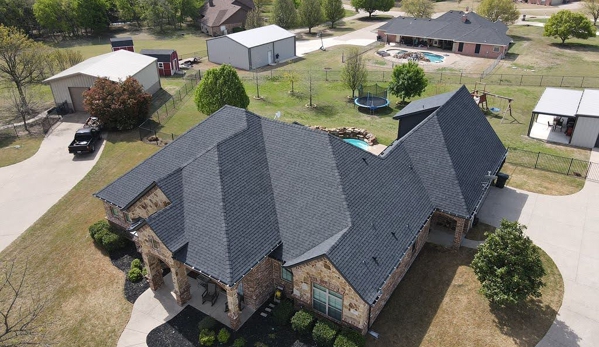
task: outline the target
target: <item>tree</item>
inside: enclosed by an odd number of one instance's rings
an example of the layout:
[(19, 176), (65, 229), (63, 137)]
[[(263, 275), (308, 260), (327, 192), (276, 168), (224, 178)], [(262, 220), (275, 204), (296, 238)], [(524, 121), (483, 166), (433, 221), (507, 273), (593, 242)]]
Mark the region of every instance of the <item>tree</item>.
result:
[(322, 3), (324, 14), (325, 19), (331, 23), (331, 28), (334, 28), (336, 22), (342, 19), (345, 15), (345, 11), (341, 0), (323, 0), (323, 5)]
[(487, 234), (487, 240), (479, 247), (471, 265), (482, 286), (480, 292), (492, 303), (502, 306), (509, 304), (516, 304), (525, 300), (530, 296), (537, 298), (541, 296), (540, 289), (545, 285), (542, 279), (545, 272), (540, 256), (539, 250), (528, 237), (524, 235), (523, 231), (527, 227), (516, 222), (510, 222), (506, 220), (502, 220), (500, 228), (491, 234)]
[(560, 10), (560, 11), (552, 15), (544, 26), (544, 36), (556, 37), (561, 39), (562, 45), (565, 41), (565, 40), (571, 37), (582, 39), (587, 39), (596, 35), (596, 29), (593, 25), (590, 20), (586, 18), (583, 14), (574, 12), (567, 10)]
[(294, 86), (300, 79), (300, 74), (295, 70), (288, 70), (288, 71), (284, 73), (284, 78), (289, 82), (290, 82), (291, 88), (292, 89), (288, 92), (292, 94), (295, 93)]
[(58, 32), (65, 32), (69, 31), (70, 26), (68, 21), (70, 18), (64, 3), (60, 0), (37, 0), (33, 6), (34, 15), (41, 27), (50, 31), (53, 33)]
[(119, 16), (121, 20), (126, 21), (135, 21), (138, 27), (141, 27), (140, 22), (143, 11), (141, 4), (141, 0), (115, 0), (116, 5), (119, 12)]
[(154, 27), (158, 27), (161, 32), (164, 30), (165, 21), (169, 21), (168, 20), (170, 9), (169, 5), (166, 0), (142, 0), (141, 6), (142, 4), (143, 13), (142, 18), (147, 21), (149, 25)]
[(512, 24), (519, 18), (520, 14), (515, 2), (511, 0), (483, 0), (477, 9), (477, 13), (493, 22), (500, 21), (506, 24)]
[(27, 129), (26, 116), (30, 113), (30, 109), (25, 91), (26, 86), (40, 82), (44, 75), (45, 59), (45, 53), (46, 47), (30, 39), (21, 31), (15, 28), (0, 25), (0, 78), (13, 85), (16, 90), (20, 100), (20, 104), (19, 109), (24, 110), (21, 115), (26, 131)]
[(230, 105), (246, 109), (249, 104), (249, 98), (245, 90), (244, 86), (239, 77), (236, 70), (230, 65), (225, 64), (217, 68), (209, 69), (206, 73), (196, 89), (194, 100), (198, 110), (207, 115), (212, 114), (225, 105)]
[(84, 98), (83, 102), (86, 110), (91, 116), (98, 117), (104, 126), (111, 129), (126, 130), (130, 130), (137, 126), (147, 117), (151, 102), (152, 96), (145, 92), (141, 84), (134, 77), (128, 77), (125, 81), (119, 82), (114, 82), (106, 78), (98, 78), (90, 89), (83, 93)]
[(80, 27), (85, 29), (85, 31), (90, 30), (94, 33), (102, 32), (108, 30), (110, 23), (108, 19), (108, 4), (103, 0), (74, 0), (75, 12), (77, 18), (77, 22)]
[(424, 71), (421, 67), (418, 66), (418, 63), (410, 61), (410, 62), (396, 66), (393, 70), (389, 87), (390, 92), (397, 97), (401, 97), (401, 102), (404, 103), (406, 98), (411, 98), (415, 96), (420, 96), (425, 90), (428, 84)]
[(245, 28), (247, 29), (251, 29), (261, 27), (263, 24), (263, 20), (262, 15), (259, 9), (257, 8), (252, 9), (254, 10), (249, 11), (246, 17)]
[(594, 21), (593, 24), (597, 26), (597, 21), (599, 18), (599, 0), (583, 0), (583, 11), (592, 16)]
[(73, 66), (83, 61), (83, 57), (80, 51), (76, 51), (69, 49), (55, 49), (46, 55), (46, 61), (47, 73), (45, 77), (56, 74)]
[(4, 264), (3, 278), (0, 281), (0, 346), (24, 346), (47, 345), (48, 341), (44, 341), (44, 327), (39, 322), (39, 318), (46, 306), (48, 300), (31, 295), (27, 295), (25, 281), (27, 270), (27, 263), (21, 273), (17, 275), (14, 262), (9, 262)]
[(321, 0), (302, 0), (298, 10), (298, 13), (300, 21), (300, 25), (308, 28), (308, 33), (311, 34), (311, 29), (317, 25), (323, 22), (323, 13), (321, 4)]
[(351, 47), (347, 52), (347, 58), (344, 66), (342, 70), (341, 75), (342, 81), (345, 86), (352, 90), (352, 98), (356, 97), (355, 96), (355, 90), (367, 80), (367, 72), (363, 58), (359, 51), (358, 47)]
[(412, 16), (418, 18), (430, 18), (434, 12), (434, 5), (433, 1), (429, 0), (403, 0), (401, 3), (401, 7), (403, 11)]
[(38, 25), (33, 14), (33, 0), (0, 0), (0, 24), (10, 27), (9, 26), (15, 27), (29, 34)]
[(293, 0), (274, 0), (272, 16), (272, 22), (277, 25), (283, 28), (287, 29), (291, 28), (296, 25), (297, 19), (297, 11), (294, 4)]
[(357, 11), (361, 9), (365, 11), (369, 14), (369, 18), (371, 18), (373, 12), (378, 11), (386, 12), (390, 10), (395, 4), (395, 0), (351, 0), (351, 4)]

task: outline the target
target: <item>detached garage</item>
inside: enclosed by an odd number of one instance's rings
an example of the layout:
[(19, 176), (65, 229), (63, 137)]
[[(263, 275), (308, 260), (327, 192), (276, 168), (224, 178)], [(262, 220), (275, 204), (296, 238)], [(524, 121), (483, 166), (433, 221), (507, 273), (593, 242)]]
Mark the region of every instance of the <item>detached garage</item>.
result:
[(143, 87), (146, 92), (153, 94), (161, 88), (156, 59), (145, 55), (130, 52), (126, 50), (120, 50), (94, 57), (84, 61), (45, 80), (44, 82), (50, 85), (54, 98), (54, 100), (57, 105), (65, 101), (68, 103), (70, 109), (77, 111), (84, 111), (82, 93), (90, 88), (98, 77), (105, 77), (116, 82), (124, 80), (130, 76), (134, 77)]
[(247, 70), (252, 70), (294, 58), (296, 55), (296, 39), (294, 34), (276, 25), (270, 25), (263, 27), (257, 28), (207, 40), (208, 60), (214, 63), (221, 64), (229, 64), (237, 68)]

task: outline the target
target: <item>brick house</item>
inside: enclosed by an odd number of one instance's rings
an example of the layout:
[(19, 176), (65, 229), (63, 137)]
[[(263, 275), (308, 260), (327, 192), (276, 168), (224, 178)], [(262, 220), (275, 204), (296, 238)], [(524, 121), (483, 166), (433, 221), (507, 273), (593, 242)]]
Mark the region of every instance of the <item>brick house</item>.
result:
[(254, 5), (253, 0), (207, 0), (200, 9), (200, 30), (208, 35), (213, 36), (227, 35), (233, 32), (233, 28), (244, 26), (248, 11), (254, 10)]
[(455, 230), (453, 247), (458, 248), (488, 191), (488, 172), (497, 173), (505, 158), (506, 150), (466, 88), (462, 87), (406, 135), (397, 140), (377, 157), (325, 132), (264, 118), (242, 109), (225, 106), (205, 120), (96, 194), (103, 201), (108, 221), (132, 233), (140, 249), (153, 291), (163, 284), (161, 262), (171, 268), (175, 298), (180, 305), (186, 303), (191, 296), (189, 276), (201, 275), (217, 284), (226, 295), (230, 325), (234, 330), (241, 326), (239, 302), (255, 311), (279, 287), (296, 303), (336, 322), (366, 333), (427, 240), (431, 223), (447, 224)]
[(389, 43), (396, 43), (416, 47), (435, 47), (440, 49), (449, 50), (457, 54), (490, 58), (504, 57), (513, 41), (510, 37), (506, 35), (508, 28), (503, 22), (493, 22), (473, 12), (450, 11), (435, 19), (407, 17), (397, 17), (378, 28), (377, 33), (379, 40)]
[(179, 69), (179, 58), (176, 50), (168, 49), (142, 49), (140, 52), (141, 54), (153, 57), (157, 59), (157, 64), (160, 77), (161, 76), (171, 76), (175, 74)]

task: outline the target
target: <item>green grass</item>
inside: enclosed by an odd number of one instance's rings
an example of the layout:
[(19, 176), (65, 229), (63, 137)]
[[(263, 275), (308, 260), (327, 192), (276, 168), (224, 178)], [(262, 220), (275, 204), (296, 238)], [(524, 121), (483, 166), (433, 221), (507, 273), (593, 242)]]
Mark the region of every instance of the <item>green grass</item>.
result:
[(38, 150), (44, 137), (42, 136), (26, 136), (28, 137), (12, 138), (0, 138), (0, 167), (12, 165), (27, 159), (34, 155)]

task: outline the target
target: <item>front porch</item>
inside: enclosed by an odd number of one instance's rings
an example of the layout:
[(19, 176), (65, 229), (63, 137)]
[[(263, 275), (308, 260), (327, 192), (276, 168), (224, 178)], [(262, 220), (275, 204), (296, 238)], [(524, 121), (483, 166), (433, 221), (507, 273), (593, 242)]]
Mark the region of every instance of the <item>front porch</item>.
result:
[(567, 135), (568, 131), (568, 125), (567, 127), (569, 117), (563, 117), (562, 126), (560, 127), (554, 125), (554, 116), (549, 115), (539, 114), (533, 122), (529, 135), (530, 137), (554, 143), (565, 144), (569, 144), (571, 137)]

